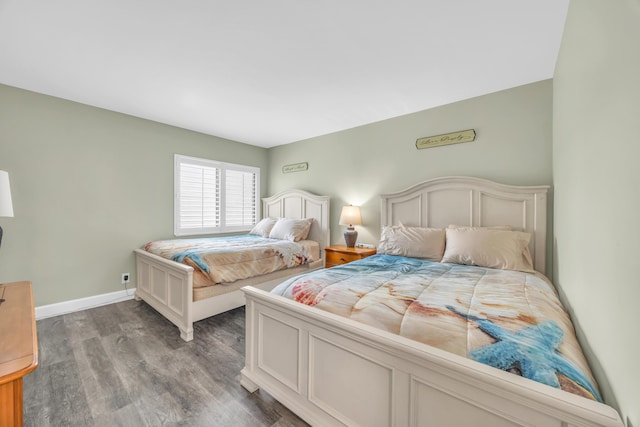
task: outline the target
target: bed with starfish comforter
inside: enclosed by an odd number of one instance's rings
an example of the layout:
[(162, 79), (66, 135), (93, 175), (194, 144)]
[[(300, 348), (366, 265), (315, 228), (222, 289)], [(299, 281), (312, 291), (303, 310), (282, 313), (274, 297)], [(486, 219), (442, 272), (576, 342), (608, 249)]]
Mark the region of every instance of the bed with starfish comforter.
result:
[(319, 270), (286, 281), (274, 289), (273, 293), (388, 331), (569, 392), (600, 401), (601, 397), (578, 342), (569, 317), (560, 302), (552, 284), (541, 274), (428, 261), (400, 256), (376, 255), (365, 259), (329, 269)]

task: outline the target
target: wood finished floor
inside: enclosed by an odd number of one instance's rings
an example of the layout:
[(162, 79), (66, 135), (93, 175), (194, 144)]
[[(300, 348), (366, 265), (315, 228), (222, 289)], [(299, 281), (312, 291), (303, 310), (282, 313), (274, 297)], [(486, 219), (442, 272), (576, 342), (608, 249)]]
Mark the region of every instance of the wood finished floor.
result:
[(177, 328), (144, 303), (132, 300), (38, 321), (39, 368), (24, 378), (24, 404), (25, 426), (43, 427), (56, 426), (307, 426), (305, 423), (263, 391), (249, 393), (239, 385), (239, 373), (244, 364), (244, 307), (195, 323), (194, 341), (187, 343), (180, 339)]

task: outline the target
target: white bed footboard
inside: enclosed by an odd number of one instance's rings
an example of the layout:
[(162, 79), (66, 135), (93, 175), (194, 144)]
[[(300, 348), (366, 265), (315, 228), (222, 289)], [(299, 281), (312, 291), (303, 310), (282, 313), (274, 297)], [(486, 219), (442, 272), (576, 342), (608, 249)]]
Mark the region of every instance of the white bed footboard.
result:
[(306, 273), (323, 267), (323, 260), (318, 260), (295, 268), (280, 270), (264, 275), (241, 280), (234, 284), (233, 290), (211, 297), (193, 301), (193, 267), (171, 261), (143, 250), (135, 250), (137, 277), (136, 299), (143, 300), (179, 328), (181, 338), (186, 341), (191, 341), (193, 337), (193, 323), (206, 318), (245, 305), (244, 293), (238, 288), (243, 285), (251, 285), (262, 290), (269, 291), (287, 278), (294, 275)]
[(247, 325), (246, 334), (246, 362), (241, 374), (241, 383), (249, 392), (261, 387), (312, 425), (387, 426), (617, 426), (624, 426), (613, 408), (476, 362), (387, 332), (250, 287), (245, 287)]
[(193, 268), (183, 264), (176, 263), (145, 251), (139, 249), (135, 250), (136, 258), (137, 285), (136, 290), (136, 299), (142, 299), (179, 328), (181, 338), (186, 341), (193, 340), (193, 316), (192, 309), (193, 289), (192, 284)]

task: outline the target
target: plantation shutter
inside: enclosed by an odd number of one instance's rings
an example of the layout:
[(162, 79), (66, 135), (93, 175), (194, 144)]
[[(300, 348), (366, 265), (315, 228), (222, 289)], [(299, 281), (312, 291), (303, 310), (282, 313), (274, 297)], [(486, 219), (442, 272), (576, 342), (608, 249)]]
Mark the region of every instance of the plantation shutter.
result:
[(233, 170), (226, 170), (226, 194), (225, 213), (227, 226), (249, 226), (254, 225), (257, 211), (256, 198), (256, 173)]
[(215, 228), (220, 226), (220, 188), (219, 183), (220, 169), (209, 167), (185, 163), (180, 163), (180, 182), (179, 199), (180, 213), (179, 227), (183, 230), (197, 230), (211, 228)]
[(259, 219), (259, 168), (175, 155), (175, 188), (174, 231), (175, 235), (208, 234), (249, 230)]

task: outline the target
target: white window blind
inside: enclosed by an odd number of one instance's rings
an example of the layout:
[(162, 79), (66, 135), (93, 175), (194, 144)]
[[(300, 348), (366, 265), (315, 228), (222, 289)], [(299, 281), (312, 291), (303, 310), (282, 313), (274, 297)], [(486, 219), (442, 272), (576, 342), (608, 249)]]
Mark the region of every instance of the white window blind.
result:
[(208, 234), (250, 230), (259, 218), (259, 168), (175, 155), (175, 188), (174, 231), (176, 235)]
[(251, 226), (255, 225), (257, 216), (256, 193), (256, 173), (233, 170), (226, 170), (226, 191), (227, 197), (225, 207), (226, 224), (229, 226)]

